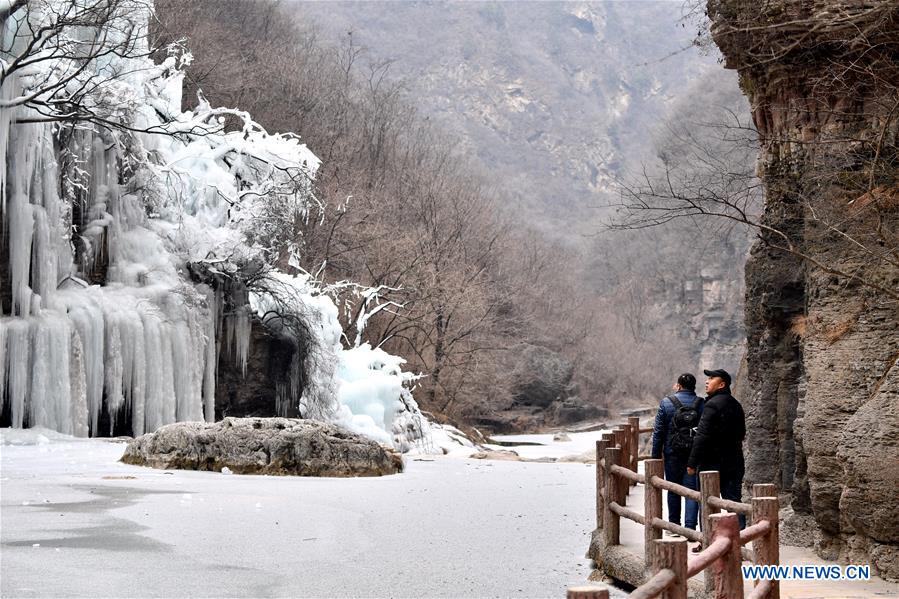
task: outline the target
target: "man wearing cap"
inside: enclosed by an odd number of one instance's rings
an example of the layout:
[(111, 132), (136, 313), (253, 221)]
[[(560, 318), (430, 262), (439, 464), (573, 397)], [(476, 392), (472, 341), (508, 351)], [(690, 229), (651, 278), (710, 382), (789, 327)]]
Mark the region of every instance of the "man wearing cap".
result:
[[(652, 441), (652, 455), (654, 459), (664, 458), (664, 469), (665, 479), (693, 490), (698, 490), (698, 483), (696, 474), (687, 474), (687, 459), (690, 454), (693, 433), (692, 428), (696, 426), (702, 410), (702, 400), (695, 395), (696, 377), (689, 373), (680, 375), (673, 387), (674, 393), (662, 399), (655, 419)], [(672, 491), (667, 492), (668, 521), (680, 525), (681, 497)], [(699, 506), (696, 501), (685, 499), (684, 527), (696, 530)]]
[[(741, 502), (742, 492), (742, 481), (744, 474), (744, 460), (742, 444), (745, 436), (745, 416), (742, 406), (730, 393), (731, 377), (725, 370), (703, 370), (707, 377), (706, 386), (707, 397), (687, 464), (687, 473), (694, 474), (699, 470), (705, 471), (716, 470), (720, 475), (720, 489), (722, 498)], [(739, 516), (741, 528), (745, 527), (746, 520), (744, 515)]]

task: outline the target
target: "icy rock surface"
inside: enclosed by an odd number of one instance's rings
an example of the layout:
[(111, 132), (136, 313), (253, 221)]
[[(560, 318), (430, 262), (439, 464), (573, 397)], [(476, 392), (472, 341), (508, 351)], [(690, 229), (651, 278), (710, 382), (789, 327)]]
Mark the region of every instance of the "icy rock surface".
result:
[(226, 418), (218, 423), (183, 422), (164, 426), (154, 433), (144, 435), (129, 442), (121, 461), (128, 464), (149, 466), (155, 468), (217, 471), (248, 474), (349, 477), (360, 476), (377, 476), (400, 473), (403, 468), (402, 458), (397, 452), (370, 439), (329, 423), (308, 420), (279, 418)]

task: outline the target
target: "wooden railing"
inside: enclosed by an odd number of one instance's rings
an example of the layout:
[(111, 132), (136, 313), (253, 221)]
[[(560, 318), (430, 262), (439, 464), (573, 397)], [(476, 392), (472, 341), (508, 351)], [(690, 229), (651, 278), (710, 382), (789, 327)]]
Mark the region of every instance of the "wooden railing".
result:
[[(714, 471), (699, 472), (700, 489), (696, 491), (664, 479), (664, 460), (638, 455), (640, 433), (652, 433), (652, 428), (640, 428), (638, 418), (632, 416), (627, 423), (602, 436), (596, 443), (596, 519), (604, 547), (620, 545), (620, 517), (631, 520), (644, 526), (644, 566), (652, 575), (629, 596), (638, 599), (683, 599), (687, 597), (687, 580), (704, 571), (706, 595), (720, 599), (744, 599), (741, 562), (747, 560), (760, 565), (777, 565), (779, 561), (778, 517), (779, 507), (774, 484), (753, 485), (751, 504), (721, 499), (719, 473)], [(700, 503), (701, 533), (663, 520), (662, 496), (663, 489)], [(766, 580), (755, 582), (754, 588), (745, 599), (779, 599), (779, 582)], [(643, 513), (626, 507), (630, 486), (644, 484)], [(688, 541), (701, 542), (702, 550), (688, 558)], [(580, 595), (578, 589), (569, 589), (569, 599), (586, 599), (602, 595)], [(751, 517), (751, 525), (740, 531), (738, 513)], [(681, 535), (681, 539), (662, 539), (663, 529)], [(644, 462), (644, 473), (637, 473), (639, 461)], [(752, 550), (744, 546), (751, 542)], [(593, 586), (589, 592), (598, 592)]]

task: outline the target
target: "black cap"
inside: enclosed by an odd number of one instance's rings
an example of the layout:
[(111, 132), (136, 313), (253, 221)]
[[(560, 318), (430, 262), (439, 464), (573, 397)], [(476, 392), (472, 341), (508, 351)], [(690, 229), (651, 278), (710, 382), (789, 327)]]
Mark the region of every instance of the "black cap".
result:
[(684, 373), (679, 376), (676, 383), (685, 389), (692, 391), (695, 391), (696, 385), (696, 379), (694, 375), (689, 373)]
[(714, 370), (703, 370), (704, 374), (709, 378), (718, 377), (722, 379), (728, 387), (731, 385), (731, 378), (730, 374), (726, 371), (722, 369), (718, 369)]

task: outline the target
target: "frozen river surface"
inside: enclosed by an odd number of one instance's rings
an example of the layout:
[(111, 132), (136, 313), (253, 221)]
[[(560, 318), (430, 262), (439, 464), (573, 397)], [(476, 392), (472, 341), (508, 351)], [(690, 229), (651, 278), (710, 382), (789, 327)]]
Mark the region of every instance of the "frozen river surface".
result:
[(584, 583), (591, 565), (584, 555), (594, 523), (594, 467), (576, 463), (519, 463), (450, 457), (407, 459), (405, 474), (380, 478), (336, 479), (224, 475), (219, 473), (156, 470), (119, 464), (124, 444), (98, 440), (71, 440), (32, 445), (3, 445), (0, 449), (2, 504), (0, 508), (0, 596), (14, 597), (564, 597), (566, 586)]

